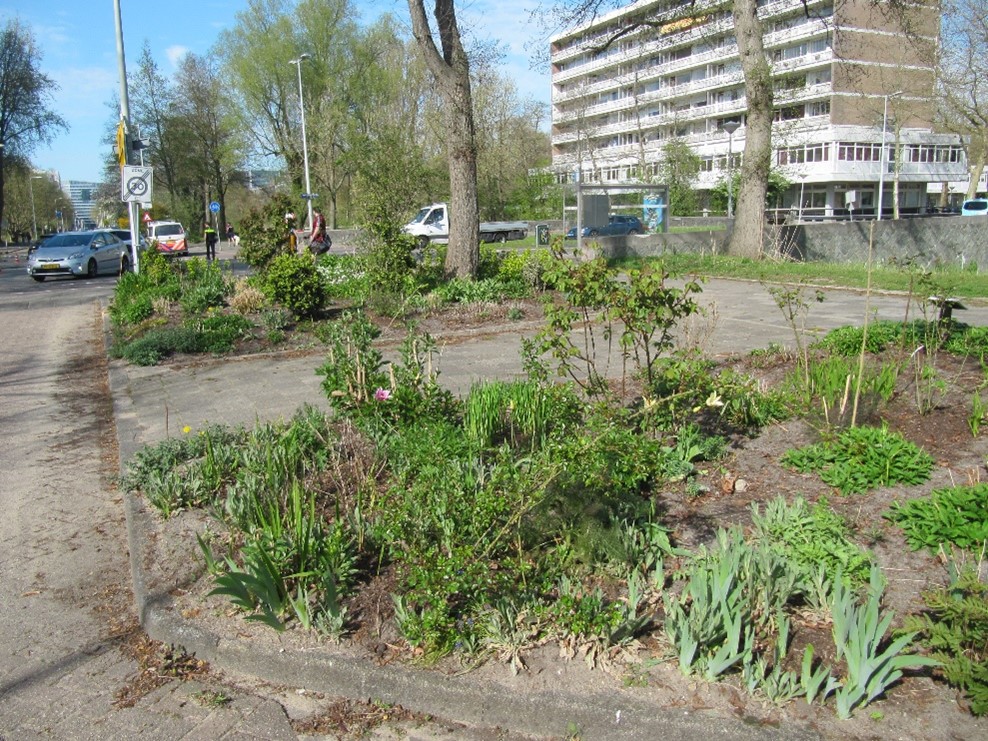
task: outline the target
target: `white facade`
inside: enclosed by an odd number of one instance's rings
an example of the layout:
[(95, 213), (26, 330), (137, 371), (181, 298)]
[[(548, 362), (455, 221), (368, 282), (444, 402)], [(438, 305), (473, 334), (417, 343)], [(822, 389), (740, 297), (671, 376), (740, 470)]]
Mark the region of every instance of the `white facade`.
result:
[[(828, 214), (843, 211), (851, 192), (856, 210), (875, 209), (879, 180), (885, 181), (884, 205), (888, 210), (897, 191), (901, 209), (920, 210), (927, 204), (927, 185), (966, 178), (964, 151), (959, 136), (934, 133), (923, 116), (929, 109), (929, 68), (902, 51), (902, 41), (880, 16), (869, 15), (864, 0), (759, 0), (760, 14), (765, 28), (764, 43), (776, 83), (773, 163), (793, 184), (780, 206), (809, 208)], [(551, 39), (553, 170), (567, 177), (579, 169), (585, 182), (628, 183), (653, 174), (668, 141), (680, 137), (702, 160), (699, 189), (708, 190), (726, 177), (729, 146), (735, 170), (744, 146), (746, 99), (730, 6), (718, 0), (698, 0), (692, 5), (669, 1), (644, 0)], [(622, 36), (604, 50), (600, 48), (632, 15), (645, 10), (653, 24)], [(857, 58), (838, 58), (835, 37)], [(721, 127), (730, 120), (742, 124), (731, 137)], [(881, 149), (883, 119), (886, 123), (885, 154)]]

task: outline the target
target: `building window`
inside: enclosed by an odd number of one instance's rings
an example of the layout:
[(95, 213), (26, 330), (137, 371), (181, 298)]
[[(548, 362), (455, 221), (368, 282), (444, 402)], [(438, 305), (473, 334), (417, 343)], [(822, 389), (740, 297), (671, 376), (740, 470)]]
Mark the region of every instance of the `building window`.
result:
[(881, 146), (877, 144), (855, 143), (842, 142), (838, 144), (838, 160), (847, 161), (880, 161), (880, 154)]
[(808, 115), (811, 116), (825, 116), (830, 114), (830, 101), (817, 101), (809, 104)]

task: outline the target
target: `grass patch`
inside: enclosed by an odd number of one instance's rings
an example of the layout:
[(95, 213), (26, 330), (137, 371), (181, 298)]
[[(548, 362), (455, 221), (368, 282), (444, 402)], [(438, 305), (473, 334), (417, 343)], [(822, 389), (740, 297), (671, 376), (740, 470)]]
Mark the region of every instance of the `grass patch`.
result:
[[(806, 282), (824, 286), (863, 288), (868, 286), (868, 271), (865, 263), (855, 264), (786, 262), (717, 255), (684, 254), (665, 254), (661, 259), (668, 271), (679, 274), (700, 274), (712, 277), (736, 278), (770, 282)], [(988, 287), (983, 274), (952, 268), (936, 269), (932, 274), (945, 294), (962, 298), (988, 298)], [(895, 266), (879, 266), (872, 269), (871, 289), (909, 292), (917, 287), (917, 271)], [(622, 269), (640, 268), (644, 264), (659, 261), (660, 258), (625, 258), (613, 264)]]

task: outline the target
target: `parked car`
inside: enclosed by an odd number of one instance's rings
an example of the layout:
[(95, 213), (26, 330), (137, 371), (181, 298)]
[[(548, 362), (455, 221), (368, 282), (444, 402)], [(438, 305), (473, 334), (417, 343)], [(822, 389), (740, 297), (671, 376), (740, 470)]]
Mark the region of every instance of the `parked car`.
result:
[(169, 255), (188, 255), (188, 242), (184, 228), (181, 223), (173, 221), (153, 221), (148, 224), (148, 241), (160, 251)]
[(107, 230), (90, 230), (92, 231), (66, 232), (52, 236), (38, 247), (28, 258), (27, 274), (37, 281), (43, 281), (50, 276), (94, 277), (100, 274), (117, 274), (130, 265), (124, 264), (124, 258), (129, 259), (124, 245), (119, 238)]
[[(129, 229), (115, 228), (110, 228), (105, 230), (110, 232), (116, 236), (124, 243), (129, 251), (132, 243), (131, 238), (131, 233)], [(138, 234), (138, 251), (144, 251), (147, 247), (147, 241), (142, 234)]]
[[(636, 235), (645, 233), (646, 229), (640, 219), (635, 216), (613, 214), (609, 216), (608, 224), (603, 226), (583, 226), (583, 237), (612, 236)], [(572, 227), (566, 234), (566, 239), (576, 239), (576, 227)]]
[(967, 200), (962, 204), (961, 211), (961, 216), (981, 216), (988, 215), (988, 198), (975, 198), (977, 199)]

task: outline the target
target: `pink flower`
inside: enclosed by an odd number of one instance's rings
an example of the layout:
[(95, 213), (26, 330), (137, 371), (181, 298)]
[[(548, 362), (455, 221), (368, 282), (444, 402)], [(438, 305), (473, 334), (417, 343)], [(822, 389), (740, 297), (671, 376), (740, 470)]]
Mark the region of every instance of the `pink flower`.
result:
[(391, 396), (391, 391), (380, 387), (376, 389), (374, 395), (374, 399), (379, 402), (388, 400)]

